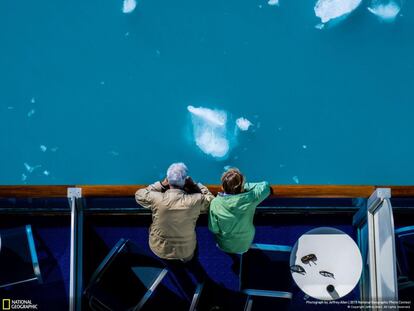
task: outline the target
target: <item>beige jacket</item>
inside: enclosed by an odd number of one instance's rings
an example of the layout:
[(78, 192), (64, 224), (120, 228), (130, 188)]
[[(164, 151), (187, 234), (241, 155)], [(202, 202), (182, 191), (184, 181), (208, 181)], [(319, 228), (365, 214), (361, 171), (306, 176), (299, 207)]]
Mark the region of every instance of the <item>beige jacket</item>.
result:
[(138, 190), (135, 195), (137, 203), (146, 208), (152, 209), (152, 223), (149, 230), (149, 246), (154, 253), (161, 258), (166, 259), (177, 259), (185, 261), (192, 258), (197, 244), (195, 230), (196, 222), (201, 212), (207, 212), (209, 208), (210, 203), (214, 197), (205, 186), (198, 184), (202, 193), (188, 194), (183, 190), (179, 189), (169, 189), (164, 192), (164, 188), (159, 181), (143, 189)]

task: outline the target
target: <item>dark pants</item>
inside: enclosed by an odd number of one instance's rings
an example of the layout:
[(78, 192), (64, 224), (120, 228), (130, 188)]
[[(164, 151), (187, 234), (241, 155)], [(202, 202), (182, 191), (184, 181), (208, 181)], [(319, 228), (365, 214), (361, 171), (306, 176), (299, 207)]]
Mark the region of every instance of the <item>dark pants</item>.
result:
[(237, 275), (241, 274), (240, 273), (241, 256), (240, 254), (230, 253), (225, 252), (225, 254), (226, 254), (231, 258), (233, 262), (231, 267), (233, 272)]
[(204, 269), (200, 263), (198, 257), (198, 248), (196, 248), (194, 255), (192, 259), (186, 262), (179, 260), (175, 260), (161, 259), (166, 265), (168, 269), (173, 275), (177, 281), (178, 285), (190, 301), (191, 301), (193, 295), (196, 287), (198, 283), (202, 283), (206, 281), (207, 275)]

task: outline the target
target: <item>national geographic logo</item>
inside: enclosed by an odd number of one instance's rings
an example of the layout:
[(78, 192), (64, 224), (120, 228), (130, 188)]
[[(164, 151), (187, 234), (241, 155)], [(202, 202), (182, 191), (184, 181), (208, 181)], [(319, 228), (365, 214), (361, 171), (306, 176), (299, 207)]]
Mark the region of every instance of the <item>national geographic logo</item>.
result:
[(31, 300), (27, 300), (15, 299), (16, 300), (8, 299), (2, 299), (2, 310), (38, 310), (38, 306), (37, 304), (33, 304)]

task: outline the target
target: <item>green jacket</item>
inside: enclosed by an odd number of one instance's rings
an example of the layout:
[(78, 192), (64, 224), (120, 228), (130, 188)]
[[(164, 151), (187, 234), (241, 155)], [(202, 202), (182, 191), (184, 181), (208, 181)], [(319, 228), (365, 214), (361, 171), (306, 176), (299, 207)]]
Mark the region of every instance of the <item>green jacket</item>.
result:
[(219, 247), (225, 252), (232, 253), (242, 253), (248, 250), (253, 240), (255, 233), (255, 228), (253, 224), (253, 219), (257, 205), (263, 201), (270, 193), (270, 187), (268, 182), (262, 182), (258, 183), (245, 183), (245, 192), (235, 195), (219, 195), (211, 201), (209, 213), (209, 230), (214, 233)]

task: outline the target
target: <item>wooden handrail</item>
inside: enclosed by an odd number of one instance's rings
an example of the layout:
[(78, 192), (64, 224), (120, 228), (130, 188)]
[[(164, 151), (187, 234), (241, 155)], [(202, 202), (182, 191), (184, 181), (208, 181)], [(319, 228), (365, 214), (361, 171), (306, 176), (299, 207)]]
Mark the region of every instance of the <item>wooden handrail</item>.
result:
[[(382, 186), (360, 185), (272, 185), (273, 194), (270, 198), (368, 198), (376, 188), (391, 188), (392, 198), (405, 198), (414, 197), (414, 186), (392, 186), (386, 185)], [(77, 187), (82, 188), (82, 197), (133, 197), (137, 190), (146, 187), (146, 185), (69, 185), (37, 186), (17, 185), (15, 186), (0, 186), (0, 198), (63, 198), (67, 196), (67, 188), (72, 187)], [(220, 186), (216, 185), (208, 185), (208, 187), (213, 194), (217, 194), (220, 190)]]

